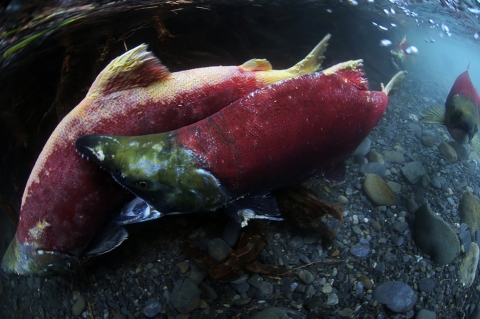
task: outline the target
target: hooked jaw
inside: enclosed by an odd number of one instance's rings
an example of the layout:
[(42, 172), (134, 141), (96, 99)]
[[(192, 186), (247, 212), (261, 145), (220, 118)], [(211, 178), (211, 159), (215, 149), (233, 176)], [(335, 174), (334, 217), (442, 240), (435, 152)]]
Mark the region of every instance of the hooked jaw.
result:
[(58, 252), (36, 249), (30, 246), (20, 244), (16, 236), (15, 236), (5, 253), (1, 262), (1, 268), (4, 273), (8, 275), (31, 275), (44, 277), (52, 275), (69, 273), (79, 265), (78, 259), (72, 256)]

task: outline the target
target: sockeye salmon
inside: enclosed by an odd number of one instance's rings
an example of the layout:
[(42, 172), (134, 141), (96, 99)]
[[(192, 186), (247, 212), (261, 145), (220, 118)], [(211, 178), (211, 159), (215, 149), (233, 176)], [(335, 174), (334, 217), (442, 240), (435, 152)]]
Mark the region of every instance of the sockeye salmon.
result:
[[(23, 195), (18, 229), (2, 261), (1, 267), (7, 273), (26, 275), (32, 274), (43, 275), (72, 270), (78, 263), (78, 258), (86, 253), (87, 247), (95, 236), (101, 236), (101, 229), (118, 203), (126, 200), (128, 193), (111, 181), (107, 174), (98, 169), (95, 164), (83, 161), (75, 151), (75, 140), (82, 135), (95, 133), (102, 134), (142, 135), (169, 131), (198, 121), (214, 113), (238, 99), (259, 88), (277, 81), (316, 71), (320, 68), (330, 35), (327, 35), (304, 60), (285, 70), (272, 70), (270, 63), (266, 60), (253, 59), (239, 66), (208, 67), (172, 73), (143, 45), (129, 51), (115, 59), (99, 74), (83, 101), (72, 110), (59, 124), (50, 137), (38, 158), (29, 178)], [(126, 237), (126, 232), (119, 228), (113, 239), (114, 244), (88, 248), (94, 254), (104, 253), (119, 245)]]
[(382, 91), (369, 91), (361, 60), (340, 63), (323, 71), (282, 81), (257, 90), (207, 118), (191, 125), (167, 133), (133, 137), (109, 135), (89, 135), (79, 138), (76, 143), (77, 150), (109, 172), (114, 179), (162, 214), (211, 211), (224, 206), (236, 205), (250, 196), (263, 196), (273, 189), (291, 186), (313, 179), (327, 176), (343, 164), (379, 121), (384, 113), (388, 103), (388, 95), (396, 89), (407, 72), (399, 72)]
[(470, 143), (475, 152), (480, 156), (480, 138), (478, 134), (480, 99), (477, 91), (472, 84), (467, 68), (467, 70), (459, 75), (455, 81), (446, 99), (445, 106), (439, 105), (434, 105), (423, 111), (420, 121), (425, 123), (445, 125), (451, 136), (457, 143), (464, 144)]

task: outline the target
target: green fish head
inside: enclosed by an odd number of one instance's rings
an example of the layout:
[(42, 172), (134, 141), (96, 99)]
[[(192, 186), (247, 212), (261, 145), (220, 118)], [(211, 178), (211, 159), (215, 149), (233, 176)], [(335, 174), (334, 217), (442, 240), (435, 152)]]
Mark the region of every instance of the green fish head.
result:
[(194, 155), (189, 151), (175, 145), (174, 139), (167, 133), (134, 137), (113, 136), (105, 135), (89, 135), (81, 137), (76, 141), (76, 148), (80, 153), (96, 163), (109, 172), (116, 181), (133, 193), (144, 200), (164, 215), (170, 212), (194, 212), (206, 210), (213, 210), (227, 203), (228, 196), (218, 180), (209, 172), (196, 166)]
[(478, 126), (479, 116), (478, 109), (475, 103), (465, 95), (461, 94), (458, 94), (453, 96), (450, 102), (446, 106), (445, 124), (450, 134), (454, 140), (461, 144), (466, 144), (470, 142), (478, 130)]

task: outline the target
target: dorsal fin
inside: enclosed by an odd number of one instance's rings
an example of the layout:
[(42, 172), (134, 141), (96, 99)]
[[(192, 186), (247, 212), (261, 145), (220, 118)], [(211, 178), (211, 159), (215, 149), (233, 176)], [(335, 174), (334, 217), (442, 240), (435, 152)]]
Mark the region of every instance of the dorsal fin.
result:
[(147, 51), (147, 46), (143, 44), (128, 51), (110, 62), (107, 66), (97, 77), (90, 89), (88, 95), (107, 94), (116, 91), (146, 86), (170, 74), (167, 68), (149, 51)]
[(245, 71), (268, 71), (272, 70), (272, 66), (268, 60), (264, 59), (251, 59), (239, 66), (239, 68)]
[(295, 65), (286, 70), (289, 72), (296, 75), (302, 75), (312, 73), (317, 71), (321, 69), (321, 66), (325, 58), (323, 55), (326, 51), (331, 35), (327, 34), (307, 56), (302, 60)]
[(323, 74), (327, 76), (337, 75), (340, 76), (350, 83), (351, 83), (360, 90), (368, 90), (368, 81), (365, 76), (365, 73), (363, 67), (363, 60), (352, 60), (345, 62), (337, 64), (329, 68), (322, 71)]

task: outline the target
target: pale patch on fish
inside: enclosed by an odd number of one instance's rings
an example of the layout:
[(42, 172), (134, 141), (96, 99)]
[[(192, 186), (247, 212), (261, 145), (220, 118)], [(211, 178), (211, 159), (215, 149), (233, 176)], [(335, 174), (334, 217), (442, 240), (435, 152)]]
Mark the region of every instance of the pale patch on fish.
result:
[(99, 149), (99, 150), (91, 148), (86, 147), (88, 148), (86, 149), (88, 149), (96, 156), (99, 161), (104, 161), (105, 157), (104, 152), (103, 154), (103, 150)]
[(31, 228), (28, 232), (30, 236), (31, 237), (35, 239), (39, 239), (41, 236), (46, 227), (50, 226), (50, 224), (44, 220), (42, 220), (38, 222), (35, 227)]

